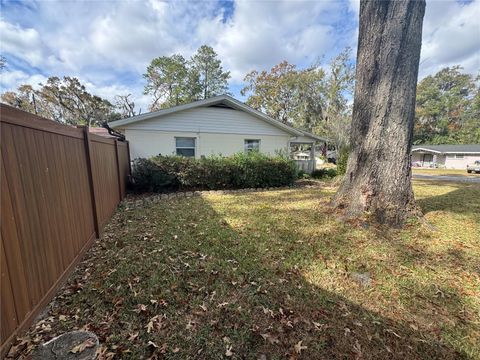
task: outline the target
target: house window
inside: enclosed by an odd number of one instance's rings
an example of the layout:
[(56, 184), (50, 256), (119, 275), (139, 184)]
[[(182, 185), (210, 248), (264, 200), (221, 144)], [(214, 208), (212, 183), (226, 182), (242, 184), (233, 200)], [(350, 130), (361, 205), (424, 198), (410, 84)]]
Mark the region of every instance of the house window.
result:
[(255, 151), (259, 151), (260, 145), (260, 140), (256, 139), (246, 139), (244, 142), (244, 148), (245, 152)]
[(175, 138), (176, 144), (176, 155), (188, 157), (195, 157), (195, 138), (185, 137), (177, 137)]
[(449, 159), (454, 159), (455, 158), (455, 154), (448, 154), (445, 156)]
[(464, 154), (456, 154), (456, 158), (459, 159), (463, 159), (464, 158)]

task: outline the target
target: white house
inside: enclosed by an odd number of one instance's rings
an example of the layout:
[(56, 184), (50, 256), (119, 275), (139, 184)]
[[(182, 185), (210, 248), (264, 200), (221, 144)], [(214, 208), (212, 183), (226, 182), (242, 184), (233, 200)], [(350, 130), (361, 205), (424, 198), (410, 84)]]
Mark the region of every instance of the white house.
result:
[(417, 145), (412, 147), (412, 166), (423, 167), (437, 167), (451, 169), (466, 169), (468, 164), (473, 164), (476, 160), (480, 160), (480, 144), (472, 144), (470, 145)]
[[(278, 152), (289, 153), (291, 144), (305, 144), (314, 145), (319, 142), (325, 142), (325, 139), (284, 124), (262, 113), (227, 95), (222, 95), (215, 97), (111, 122), (110, 127), (124, 134), (130, 144), (131, 158), (148, 157), (159, 155), (180, 155), (198, 158), (202, 156), (217, 155), (228, 156), (238, 152), (256, 150), (266, 154), (274, 155)], [(308, 171), (314, 170), (315, 166), (314, 160), (308, 160)], [(309, 159), (315, 159), (315, 146), (311, 146), (312, 155)]]

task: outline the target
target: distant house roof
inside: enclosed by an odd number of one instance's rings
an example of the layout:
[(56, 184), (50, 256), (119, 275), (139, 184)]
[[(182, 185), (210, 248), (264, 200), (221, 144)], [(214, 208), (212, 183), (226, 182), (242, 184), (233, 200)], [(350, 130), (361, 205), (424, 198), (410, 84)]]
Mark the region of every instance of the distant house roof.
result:
[(480, 144), (463, 144), (465, 145), (457, 144), (453, 145), (416, 145), (412, 147), (412, 152), (419, 151), (424, 151), (441, 154), (461, 153), (465, 154), (472, 153), (480, 153)]
[(196, 108), (200, 107), (217, 106), (229, 107), (238, 110), (243, 111), (259, 119), (285, 131), (290, 134), (297, 136), (303, 136), (311, 138), (315, 140), (323, 141), (327, 141), (326, 139), (302, 130), (296, 129), (277, 120), (272, 118), (265, 114), (227, 95), (222, 95), (202, 100), (195, 101), (191, 103), (175, 106), (170, 108), (162, 109), (158, 111), (142, 114), (128, 118), (114, 121), (109, 123), (110, 127), (115, 128), (120, 128), (123, 126), (142, 121), (163, 116), (177, 112)]
[(93, 134), (108, 138), (114, 138), (116, 137), (109, 134), (107, 129), (102, 127), (89, 127), (89, 132)]

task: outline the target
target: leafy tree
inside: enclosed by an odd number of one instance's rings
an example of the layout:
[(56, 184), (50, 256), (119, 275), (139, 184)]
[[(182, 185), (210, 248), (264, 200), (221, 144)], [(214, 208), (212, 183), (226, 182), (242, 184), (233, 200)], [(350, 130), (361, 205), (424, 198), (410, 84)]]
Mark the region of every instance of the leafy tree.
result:
[(351, 112), (348, 102), (353, 90), (354, 76), (354, 68), (350, 60), (351, 49), (347, 48), (330, 62), (328, 71), (324, 70), (318, 62), (305, 69), (298, 70), (296, 66), (285, 61), (273, 67), (270, 72), (264, 71), (259, 72), (255, 70), (247, 74), (244, 80), (247, 84), (241, 91), (241, 95), (248, 95), (247, 104), (285, 123), (290, 124), (308, 131), (327, 136), (335, 145), (337, 149), (347, 146), (351, 119)]
[(323, 101), (323, 121), (320, 122), (316, 132), (327, 137), (335, 146), (338, 151), (348, 148), (351, 125), (351, 107), (348, 102), (353, 94), (355, 71), (354, 65), (350, 62), (351, 53), (351, 49), (347, 48), (330, 61), (328, 74), (323, 88), (324, 92)]
[(241, 95), (251, 94), (246, 102), (250, 106), (260, 111), (264, 112), (270, 116), (286, 124), (293, 123), (298, 111), (298, 101), (297, 88), (299, 73), (296, 68), (296, 65), (291, 64), (286, 61), (276, 65), (268, 72), (264, 70), (260, 72), (254, 70), (247, 74), (244, 79), (247, 84), (241, 91)]
[(34, 91), (31, 85), (22, 85), (18, 87), (17, 91), (8, 91), (2, 94), (1, 97), (2, 102), (4, 103), (31, 113), (36, 113), (34, 102)]
[(198, 74), (191, 69), (188, 62), (181, 55), (175, 54), (171, 56), (164, 56), (153, 59), (147, 68), (147, 72), (143, 75), (147, 82), (143, 93), (152, 95), (153, 100), (149, 110), (154, 111), (159, 109), (178, 105), (196, 100), (199, 96), (201, 90), (199, 80)]
[(204, 98), (208, 98), (214, 96), (226, 93), (228, 89), (228, 80), (230, 77), (230, 72), (223, 70), (221, 63), (213, 49), (206, 45), (202, 45), (188, 62), (182, 55), (176, 54), (169, 56), (163, 56), (153, 59), (147, 68), (147, 72), (143, 75), (147, 82), (143, 93), (152, 95), (152, 104), (149, 106), (151, 111), (183, 104)]
[(436, 74), (425, 78), (417, 85), (416, 112), (414, 143), (429, 143), (433, 144), (477, 142), (479, 138), (471, 135), (480, 125), (478, 106), (478, 95), (479, 89), (471, 75), (463, 73), (460, 66), (443, 68)]
[(118, 118), (113, 106), (110, 102), (98, 96), (90, 94), (77, 78), (71, 77), (65, 77), (61, 79), (57, 77), (50, 77), (45, 84), (41, 84), (39, 89), (35, 90), (29, 85), (23, 85), (18, 88), (17, 92), (7, 92), (1, 95), (2, 101), (8, 104), (53, 120), (71, 125), (84, 125), (93, 126), (98, 125), (113, 118)]
[(128, 98), (132, 95), (130, 94), (126, 94), (128, 95), (116, 95), (115, 98), (115, 107), (119, 110), (119, 114), (120, 118), (126, 118), (134, 116), (140, 114), (141, 110), (137, 112), (135, 109), (135, 103), (131, 100)]
[(228, 91), (228, 81), (230, 77), (230, 71), (224, 71), (220, 60), (212, 47), (203, 44), (192, 57), (191, 60), (192, 68), (195, 74), (198, 75), (200, 83), (200, 89), (204, 99), (219, 95), (224, 94)]

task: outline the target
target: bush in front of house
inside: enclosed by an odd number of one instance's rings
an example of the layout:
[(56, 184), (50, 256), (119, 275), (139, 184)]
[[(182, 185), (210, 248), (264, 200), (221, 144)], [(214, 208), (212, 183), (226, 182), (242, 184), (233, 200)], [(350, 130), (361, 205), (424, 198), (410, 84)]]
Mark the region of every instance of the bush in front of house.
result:
[(349, 149), (344, 147), (340, 150), (337, 161), (337, 172), (339, 175), (343, 175), (346, 173), (347, 165), (349, 154)]
[(133, 189), (139, 192), (163, 192), (175, 190), (195, 190), (206, 189), (210, 190), (223, 189), (274, 187), (290, 185), (297, 179), (297, 168), (293, 161), (283, 156), (269, 156), (256, 152), (250, 152), (246, 154), (240, 153), (227, 157), (214, 156), (198, 159), (175, 156), (164, 156), (160, 155), (147, 159), (136, 159), (133, 164), (132, 185)]
[(334, 178), (336, 175), (337, 177), (337, 170), (333, 168), (320, 168), (322, 169), (317, 169), (312, 172), (311, 177), (318, 179), (323, 179)]

